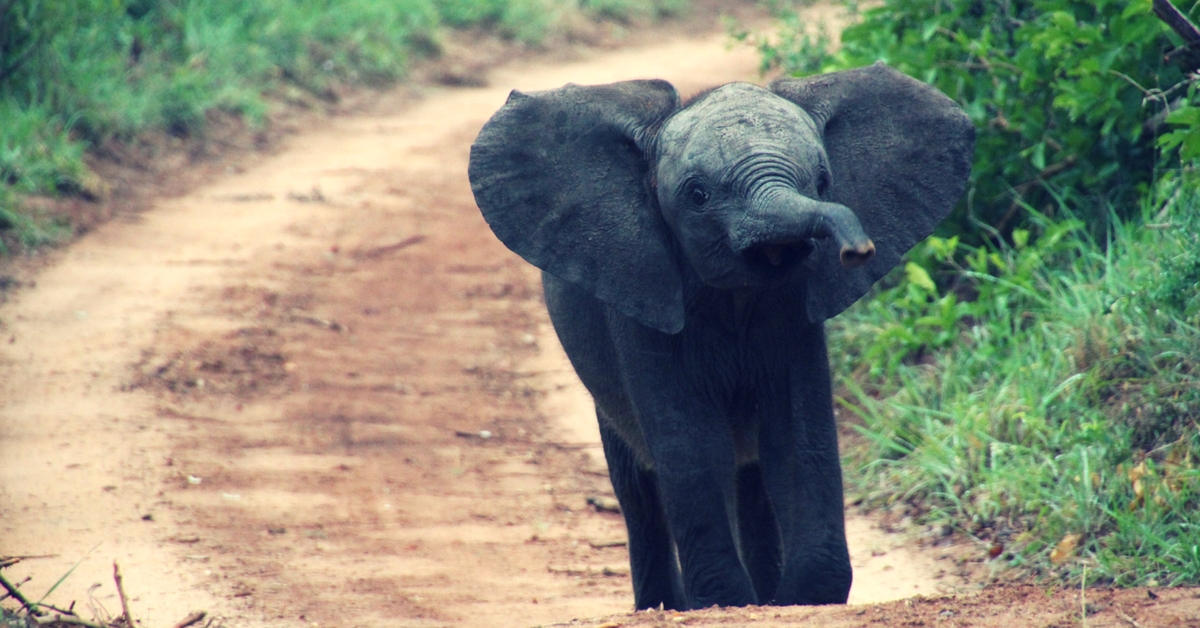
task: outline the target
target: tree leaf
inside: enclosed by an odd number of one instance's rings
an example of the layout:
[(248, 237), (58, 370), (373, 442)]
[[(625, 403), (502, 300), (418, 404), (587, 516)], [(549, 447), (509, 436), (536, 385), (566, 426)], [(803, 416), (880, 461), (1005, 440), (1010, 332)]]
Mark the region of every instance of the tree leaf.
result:
[(908, 262), (905, 267), (905, 273), (910, 283), (922, 289), (930, 294), (936, 294), (936, 286), (926, 270), (918, 264), (912, 262)]

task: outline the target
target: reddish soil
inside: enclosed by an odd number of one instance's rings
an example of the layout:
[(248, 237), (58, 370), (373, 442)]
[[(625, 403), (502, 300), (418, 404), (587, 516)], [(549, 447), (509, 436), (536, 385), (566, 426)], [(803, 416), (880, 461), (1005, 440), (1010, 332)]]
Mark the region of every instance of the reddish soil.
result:
[(511, 88), (534, 89), (643, 76), (667, 77), (685, 94), (731, 80), (755, 80), (756, 58), (749, 48), (729, 51), (721, 35), (673, 36), (632, 49), (578, 54), (574, 61), (521, 61), (489, 74), (489, 85), (397, 91), (352, 116), (333, 117), (284, 139), (271, 157), (206, 166), (208, 183), (141, 213), (122, 213), (58, 253), (0, 307), (0, 555), (37, 555), (4, 571), (35, 599), (70, 572), (47, 602), (90, 608), (99, 618), (120, 613), (110, 563), (120, 562), (133, 613), (146, 626), (171, 626), (191, 610), (204, 609), (226, 626), (514, 626), (559, 623), (589, 626), (753, 625), (1200, 626), (1200, 601), (1193, 589), (1088, 592), (996, 586), (974, 595), (962, 563), (983, 555), (972, 548), (923, 548), (878, 530), (867, 517), (849, 518), (856, 582), (849, 607), (717, 609), (687, 613), (627, 613), (632, 604), (621, 515), (595, 508), (612, 497), (588, 402), (548, 328), (537, 272), (498, 243), (475, 208), (465, 175), (470, 142)]

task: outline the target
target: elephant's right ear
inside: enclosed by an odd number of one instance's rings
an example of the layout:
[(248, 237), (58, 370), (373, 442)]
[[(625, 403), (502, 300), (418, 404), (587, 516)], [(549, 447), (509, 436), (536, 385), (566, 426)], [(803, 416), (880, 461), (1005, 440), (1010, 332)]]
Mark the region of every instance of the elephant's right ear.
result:
[(591, 292), (594, 296), (648, 326), (671, 334), (682, 330), (684, 315), (681, 277), (671, 252), (669, 231), (654, 206), (647, 153), (661, 123), (680, 106), (676, 89), (664, 81), (646, 80), (595, 86), (568, 85), (558, 89), (525, 94), (516, 91), (482, 129), (471, 149), (469, 176), (476, 201), (492, 230), (504, 244), (535, 266)]
[(879, 63), (871, 66), (799, 79), (779, 79), (769, 89), (805, 109), (821, 130), (832, 176), (831, 199), (851, 209), (875, 246), (876, 253), (868, 263), (850, 269), (840, 266), (836, 248), (827, 246), (822, 272), (811, 275), (808, 287), (808, 315), (813, 322), (828, 319), (852, 304), (901, 260), (901, 256), (936, 227), (955, 206), (963, 192), (971, 170), (975, 136), (975, 125), (955, 102), (935, 88)]

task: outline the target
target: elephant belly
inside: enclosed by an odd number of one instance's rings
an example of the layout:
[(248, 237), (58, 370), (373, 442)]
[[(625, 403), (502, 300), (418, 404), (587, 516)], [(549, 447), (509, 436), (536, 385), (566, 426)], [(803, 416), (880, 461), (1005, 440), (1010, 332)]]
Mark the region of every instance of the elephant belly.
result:
[[(731, 331), (732, 326), (701, 318), (693, 321), (680, 335), (683, 367), (686, 374), (683, 378), (692, 395), (727, 419), (736, 461), (739, 467), (756, 463), (759, 455), (759, 430), (763, 412), (770, 414), (787, 413), (788, 404), (772, 398), (772, 393), (787, 395), (786, 371), (789, 349), (771, 338), (745, 347), (746, 338)], [(556, 332), (577, 374), (596, 402), (598, 418), (626, 443), (644, 468), (651, 469), (653, 465), (637, 413), (628, 393), (614, 343), (614, 330), (610, 327), (608, 306), (574, 284), (543, 272), (543, 283), (547, 307)]]

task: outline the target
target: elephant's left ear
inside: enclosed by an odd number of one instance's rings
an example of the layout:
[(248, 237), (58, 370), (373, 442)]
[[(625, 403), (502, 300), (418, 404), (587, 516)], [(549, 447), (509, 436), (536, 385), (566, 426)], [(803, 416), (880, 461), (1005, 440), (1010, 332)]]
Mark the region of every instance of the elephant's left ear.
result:
[(867, 265), (846, 269), (838, 263), (836, 250), (818, 250), (827, 259), (813, 260), (821, 267), (809, 276), (808, 315), (814, 322), (835, 316), (866, 293), (871, 285), (897, 264), (904, 253), (934, 230), (956, 205), (965, 188), (971, 167), (975, 135), (975, 126), (958, 105), (935, 88), (881, 64), (801, 79), (780, 79), (769, 86), (773, 92), (806, 110), (822, 131), (832, 177), (832, 200), (851, 208), (876, 246), (876, 255)]

